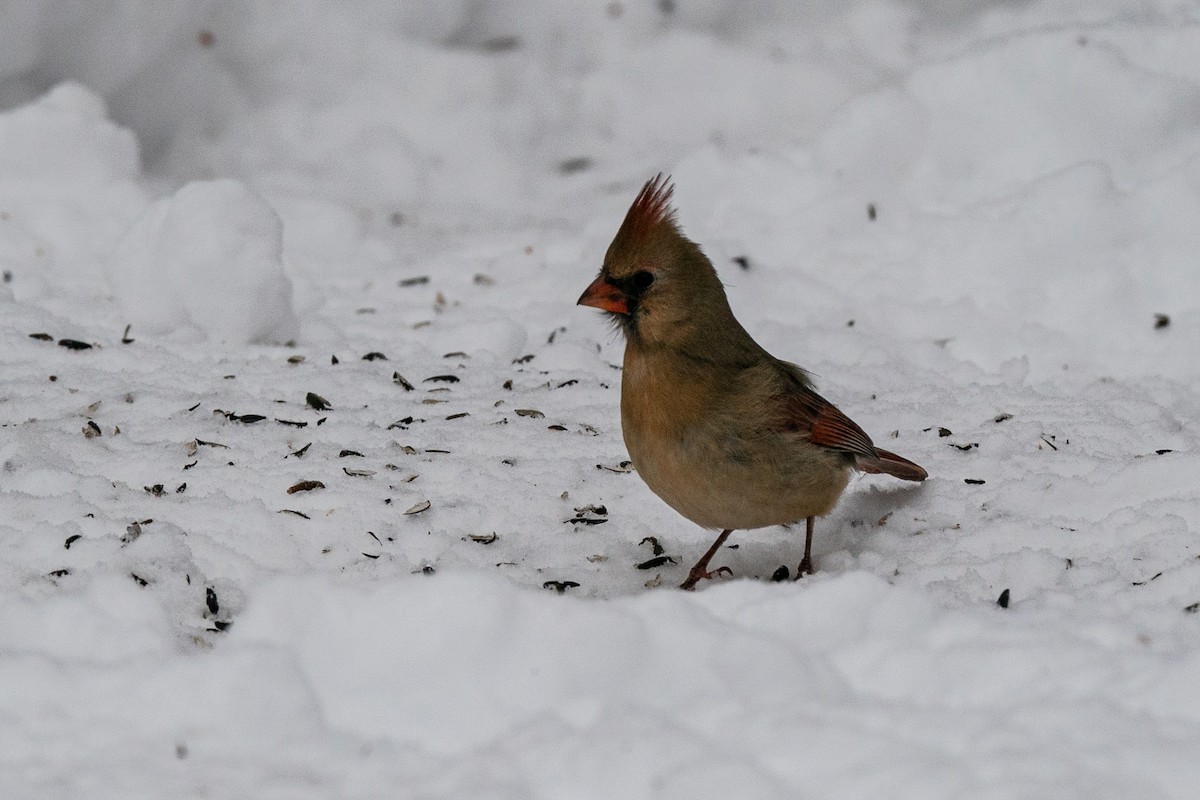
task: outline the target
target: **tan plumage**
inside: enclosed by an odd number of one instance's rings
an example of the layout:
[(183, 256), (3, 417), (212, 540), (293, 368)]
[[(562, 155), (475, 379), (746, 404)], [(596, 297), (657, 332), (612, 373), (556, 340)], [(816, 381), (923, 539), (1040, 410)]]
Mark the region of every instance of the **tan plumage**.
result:
[(751, 338), (734, 316), (714, 267), (696, 244), (685, 237), (676, 224), (670, 202), (672, 187), (659, 175), (642, 188), (608, 250), (600, 274), (578, 301), (607, 311), (626, 338), (621, 398), (622, 430), (631, 460), (646, 484), (676, 511), (701, 526), (723, 532), (691, 571), (682, 588), (693, 588), (698, 580), (711, 576), (706, 564), (732, 531), (807, 520), (807, 539), (799, 573), (811, 572), (811, 542), (814, 518), (830, 513), (855, 469), (918, 481), (928, 476), (920, 466), (875, 446), (861, 429), (815, 391), (804, 369), (771, 356)]

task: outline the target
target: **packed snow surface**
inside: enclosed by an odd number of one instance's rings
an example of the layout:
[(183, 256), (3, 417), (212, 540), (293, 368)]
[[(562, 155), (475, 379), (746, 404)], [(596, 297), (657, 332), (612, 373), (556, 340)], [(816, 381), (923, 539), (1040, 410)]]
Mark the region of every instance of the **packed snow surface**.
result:
[[(7, 4), (0, 36), (0, 797), (146, 797), (349, 798), (1195, 798), (1200, 778), (1200, 268), (1200, 9), (1176, 2), (628, 2), (104, 2)], [(714, 536), (671, 512), (629, 469), (619, 424), (621, 341), (594, 310), (574, 306), (640, 185), (660, 170), (674, 175), (679, 222), (717, 264), (739, 319), (770, 352), (809, 368), (825, 394), (881, 443), (929, 469), (922, 486), (863, 475), (817, 528), (815, 576), (774, 582), (803, 552), (803, 527), (737, 532), (712, 562), (734, 572), (689, 594), (674, 589)]]

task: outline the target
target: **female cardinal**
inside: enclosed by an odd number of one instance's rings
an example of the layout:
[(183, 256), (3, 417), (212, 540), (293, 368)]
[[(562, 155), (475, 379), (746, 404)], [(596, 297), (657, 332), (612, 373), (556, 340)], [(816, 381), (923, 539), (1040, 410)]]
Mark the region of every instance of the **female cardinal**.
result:
[(708, 572), (708, 563), (733, 530), (757, 528), (806, 520), (806, 543), (798, 575), (812, 572), (811, 550), (814, 518), (830, 513), (854, 470), (888, 474), (905, 480), (923, 481), (928, 475), (919, 465), (876, 446), (861, 428), (817, 393), (804, 369), (773, 357), (755, 342), (735, 318), (714, 267), (698, 246), (682, 234), (670, 203), (673, 187), (660, 174), (643, 186), (606, 253), (599, 275), (577, 302), (606, 311), (626, 338), (621, 395), (622, 430), (631, 460), (648, 487), (679, 513), (701, 526), (722, 532), (691, 570), (681, 588), (688, 589), (728, 568)]

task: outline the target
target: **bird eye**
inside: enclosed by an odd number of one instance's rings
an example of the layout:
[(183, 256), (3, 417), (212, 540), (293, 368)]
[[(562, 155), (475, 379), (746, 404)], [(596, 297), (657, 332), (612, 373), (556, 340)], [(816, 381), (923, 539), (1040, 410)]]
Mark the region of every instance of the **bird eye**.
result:
[(635, 273), (632, 277), (632, 284), (636, 289), (643, 290), (647, 288), (654, 283), (655, 279), (654, 274), (646, 270), (642, 270)]

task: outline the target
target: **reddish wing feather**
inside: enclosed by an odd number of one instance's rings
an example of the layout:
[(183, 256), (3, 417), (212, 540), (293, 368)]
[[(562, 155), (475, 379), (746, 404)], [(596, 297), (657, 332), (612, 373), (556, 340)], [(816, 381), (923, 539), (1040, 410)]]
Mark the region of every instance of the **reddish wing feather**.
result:
[(915, 463), (896, 454), (881, 448), (876, 448), (879, 457), (876, 461), (860, 460), (857, 465), (860, 470), (871, 473), (885, 473), (901, 479), (913, 481), (924, 481), (928, 476), (926, 470)]
[(869, 436), (856, 424), (832, 404), (807, 386), (796, 381), (784, 402), (784, 414), (783, 429), (806, 433), (812, 443), (870, 459), (878, 458), (877, 453)]

